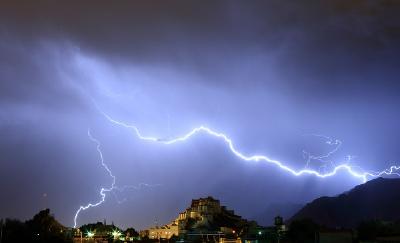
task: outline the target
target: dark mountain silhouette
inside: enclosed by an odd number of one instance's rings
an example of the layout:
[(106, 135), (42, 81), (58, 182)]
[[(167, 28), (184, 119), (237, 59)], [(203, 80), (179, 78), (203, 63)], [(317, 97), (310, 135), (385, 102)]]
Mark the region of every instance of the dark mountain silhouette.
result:
[(254, 220), (261, 225), (262, 225), (266, 226), (274, 224), (274, 219), (276, 216), (280, 216), (284, 219), (289, 219), (304, 206), (304, 204), (296, 203), (284, 202), (286, 203), (272, 203), (267, 206), (264, 210), (253, 217), (251, 218)]
[(358, 186), (349, 191), (334, 197), (322, 197), (315, 200), (308, 204), (295, 214), (289, 221), (308, 218), (312, 219), (316, 223), (330, 227), (341, 227), (352, 228), (357, 226), (361, 221), (374, 219), (388, 221), (393, 221), (400, 220), (400, 179), (390, 179), (378, 178)]

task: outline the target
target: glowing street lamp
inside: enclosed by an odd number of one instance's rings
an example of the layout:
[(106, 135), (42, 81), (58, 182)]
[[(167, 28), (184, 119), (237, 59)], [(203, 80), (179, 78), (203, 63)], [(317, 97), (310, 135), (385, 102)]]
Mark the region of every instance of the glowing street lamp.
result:
[(91, 238), (94, 237), (95, 234), (92, 232), (88, 231), (87, 233), (87, 237)]
[(114, 238), (114, 239), (118, 239), (121, 234), (122, 233), (117, 230), (114, 230), (112, 233), (112, 234)]

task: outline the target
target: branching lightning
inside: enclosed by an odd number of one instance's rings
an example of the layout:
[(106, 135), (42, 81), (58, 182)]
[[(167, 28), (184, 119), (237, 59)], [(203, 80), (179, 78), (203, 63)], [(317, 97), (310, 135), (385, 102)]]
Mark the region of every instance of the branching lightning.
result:
[(96, 148), (100, 157), (100, 161), (102, 165), (106, 170), (112, 179), (112, 182), (111, 187), (107, 188), (101, 188), (100, 193), (101, 197), (100, 201), (99, 201), (95, 203), (90, 203), (85, 206), (80, 206), (80, 207), (75, 214), (74, 219), (74, 228), (76, 228), (77, 222), (77, 218), (79, 214), (82, 210), (84, 210), (101, 205), (105, 200), (106, 196), (106, 192), (109, 192), (113, 190), (115, 185), (116, 178), (115, 177), (112, 173), (108, 166), (104, 163), (104, 159), (103, 154), (101, 150), (101, 146), (100, 142), (91, 135), (90, 131), (89, 129), (87, 134), (91, 141), (92, 141), (97, 144)]
[[(305, 168), (309, 168), (310, 163), (313, 161), (317, 161), (322, 163), (324, 165), (320, 166), (325, 168), (328, 163), (332, 165), (334, 168), (334, 164), (332, 160), (329, 160), (331, 156), (337, 152), (340, 148), (342, 144), (341, 140), (331, 138), (327, 136), (318, 134), (307, 134), (304, 136), (311, 136), (323, 139), (325, 139), (325, 144), (329, 145), (330, 146), (334, 146), (334, 148), (327, 153), (325, 154), (316, 156), (309, 152), (305, 150), (303, 150), (303, 156), (306, 160), (306, 164)], [(347, 158), (349, 162), (350, 161), (352, 157), (348, 156)]]
[(118, 204), (121, 204), (129, 199), (125, 198), (122, 199), (122, 200), (117, 196), (116, 191), (117, 191), (120, 193), (122, 193), (127, 190), (140, 190), (146, 187), (147, 188), (152, 188), (161, 186), (161, 184), (154, 184), (140, 183), (137, 185), (125, 185), (120, 187), (116, 186), (114, 188), (113, 192)]
[[(352, 176), (360, 179), (364, 183), (370, 178), (378, 177), (384, 175), (395, 175), (400, 177), (400, 166), (393, 165), (386, 169), (378, 172), (365, 171), (358, 166), (349, 165), (353, 156), (348, 156), (344, 163), (337, 165), (330, 161), (332, 169), (327, 172), (323, 172), (315, 170), (309, 168), (309, 164), (311, 160), (321, 161), (319, 162), (327, 163), (327, 159), (339, 149), (342, 144), (340, 140), (334, 139), (321, 135), (312, 135), (325, 138), (327, 144), (334, 147), (334, 149), (323, 155), (317, 156), (303, 150), (303, 154), (307, 160), (306, 168), (299, 170), (294, 169), (282, 162), (278, 160), (270, 158), (264, 155), (246, 155), (240, 152), (234, 145), (233, 141), (225, 134), (211, 129), (205, 126), (200, 126), (193, 129), (187, 133), (179, 137), (172, 139), (165, 139), (143, 135), (137, 127), (114, 119), (99, 109), (103, 116), (112, 124), (126, 128), (134, 132), (134, 135), (141, 140), (171, 145), (176, 143), (183, 142), (200, 133), (204, 133), (221, 140), (225, 143), (230, 151), (237, 157), (244, 161), (261, 162), (272, 164), (289, 173), (295, 176), (312, 175), (321, 178), (330, 177), (336, 175), (338, 171), (346, 171)], [(74, 221), (74, 229), (77, 225), (77, 219), (80, 212), (90, 208), (99, 206), (105, 201), (106, 193), (111, 192), (116, 196), (115, 191), (121, 192), (127, 189), (139, 189), (143, 187), (160, 186), (141, 183), (137, 186), (125, 186), (119, 187), (115, 186), (116, 179), (109, 167), (105, 164), (100, 142), (92, 136), (89, 129), (88, 133), (88, 137), (97, 145), (96, 148), (100, 157), (101, 164), (112, 179), (111, 187), (107, 188), (101, 188), (100, 192), (101, 198), (98, 202), (88, 204), (79, 208), (75, 214)], [(326, 168), (326, 165), (321, 166)]]
[[(246, 155), (237, 150), (232, 140), (228, 136), (223, 133), (215, 131), (205, 126), (200, 126), (193, 129), (187, 133), (179, 137), (172, 139), (161, 139), (156, 137), (144, 136), (137, 127), (114, 119), (100, 110), (100, 111), (108, 121), (116, 125), (132, 130), (137, 137), (142, 140), (161, 143), (164, 144), (169, 145), (185, 141), (197, 134), (204, 133), (222, 140), (233, 154), (237, 157), (245, 161), (261, 162), (261, 161), (275, 165), (281, 169), (295, 176), (309, 175), (313, 175), (320, 178), (330, 177), (336, 175), (339, 170), (347, 171), (352, 176), (360, 179), (365, 183), (369, 177), (378, 177), (384, 175), (400, 175), (397, 171), (400, 170), (400, 166), (392, 166), (382, 171), (376, 172), (369, 172), (360, 170), (356, 170), (357, 166), (352, 166), (348, 163), (343, 163), (334, 167), (331, 171), (324, 173), (308, 168), (297, 170), (292, 168), (280, 161), (268, 157), (264, 155)], [(320, 159), (329, 156), (337, 150), (341, 143), (339, 140), (331, 141), (327, 143), (337, 144), (336, 149), (325, 156), (318, 159)]]
[[(101, 188), (99, 193), (100, 193), (101, 198), (98, 202), (94, 203), (90, 203), (84, 206), (80, 206), (78, 210), (76, 212), (74, 218), (74, 228), (76, 228), (77, 224), (77, 219), (81, 211), (83, 211), (93, 207), (96, 207), (100, 205), (105, 201), (106, 197), (106, 193), (110, 192), (114, 192), (117, 191), (122, 192), (129, 189), (139, 190), (144, 187), (149, 187), (160, 186), (160, 184), (151, 185), (146, 183), (140, 183), (136, 186), (132, 185), (125, 185), (121, 187), (119, 187), (115, 185), (116, 181), (116, 177), (115, 177), (110, 169), (104, 161), (103, 152), (102, 154), (101, 147), (101, 143), (91, 135), (90, 131), (89, 129), (87, 134), (90, 140), (96, 144), (96, 148), (99, 155), (101, 164), (108, 174), (112, 179), (111, 187), (107, 188)], [(122, 202), (117, 198), (118, 204)], [(117, 197), (115, 193), (113, 194)]]

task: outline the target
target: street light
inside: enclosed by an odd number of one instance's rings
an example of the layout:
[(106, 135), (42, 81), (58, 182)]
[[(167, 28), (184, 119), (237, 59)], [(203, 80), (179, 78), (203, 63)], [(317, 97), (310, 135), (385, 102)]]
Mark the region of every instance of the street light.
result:
[(87, 233), (87, 237), (91, 238), (94, 237), (95, 234), (92, 232), (88, 231)]
[(114, 239), (118, 239), (121, 234), (122, 233), (117, 230), (114, 230), (112, 233), (112, 234), (114, 238)]

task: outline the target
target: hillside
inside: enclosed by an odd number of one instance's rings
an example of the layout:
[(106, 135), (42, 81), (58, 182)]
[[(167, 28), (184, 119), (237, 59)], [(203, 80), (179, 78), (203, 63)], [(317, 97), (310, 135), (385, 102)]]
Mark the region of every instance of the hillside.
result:
[(268, 226), (268, 225), (272, 225), (274, 223), (274, 219), (276, 216), (280, 216), (284, 219), (289, 219), (304, 206), (304, 204), (294, 203), (285, 202), (281, 203), (272, 203), (268, 205), (267, 206), (264, 210), (250, 218), (254, 220), (261, 225)]
[(358, 186), (347, 192), (335, 197), (322, 197), (315, 200), (308, 204), (295, 214), (289, 221), (305, 218), (312, 218), (317, 224), (333, 227), (356, 227), (362, 220), (375, 219), (390, 221), (400, 220), (400, 210), (398, 210), (400, 203), (400, 179), (390, 179), (378, 178)]

